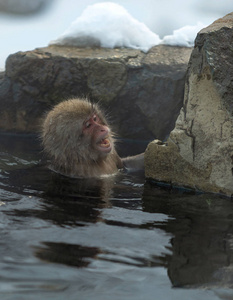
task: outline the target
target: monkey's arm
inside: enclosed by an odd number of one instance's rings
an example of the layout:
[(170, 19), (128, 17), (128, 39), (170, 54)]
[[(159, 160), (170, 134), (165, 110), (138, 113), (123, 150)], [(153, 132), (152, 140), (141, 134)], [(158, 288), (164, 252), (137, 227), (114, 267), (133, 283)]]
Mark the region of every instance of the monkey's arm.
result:
[(144, 170), (144, 153), (142, 153), (137, 155), (124, 158), (122, 160), (124, 168), (128, 171), (135, 171)]

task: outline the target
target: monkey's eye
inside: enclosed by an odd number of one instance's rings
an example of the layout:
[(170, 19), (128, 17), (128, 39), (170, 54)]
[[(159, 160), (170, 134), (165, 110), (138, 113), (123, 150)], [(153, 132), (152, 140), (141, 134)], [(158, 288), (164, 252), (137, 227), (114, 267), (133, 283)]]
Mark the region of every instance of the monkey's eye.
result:
[(85, 128), (90, 128), (91, 126), (91, 122), (87, 121), (85, 124)]
[(93, 119), (96, 123), (97, 119), (97, 116), (95, 115), (93, 115)]

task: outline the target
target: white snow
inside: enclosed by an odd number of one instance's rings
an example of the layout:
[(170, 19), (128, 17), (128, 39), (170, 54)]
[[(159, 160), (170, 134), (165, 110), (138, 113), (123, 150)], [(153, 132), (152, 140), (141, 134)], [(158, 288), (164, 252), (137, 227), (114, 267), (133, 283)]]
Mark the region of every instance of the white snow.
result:
[(102, 47), (112, 48), (119, 47), (126, 47), (135, 49), (139, 49), (146, 52), (154, 45), (158, 45), (161, 41), (158, 35), (152, 32), (144, 23), (140, 22), (134, 18), (120, 5), (112, 2), (106, 2), (102, 3), (98, 3), (87, 7), (84, 11), (58, 39), (50, 43), (53, 44), (67, 45), (80, 46), (89, 46), (98, 45)]
[(207, 25), (200, 22), (198, 22), (197, 25), (191, 26), (188, 25), (181, 28), (177, 30), (174, 30), (172, 35), (168, 35), (163, 38), (162, 43), (163, 44), (174, 46), (177, 46), (190, 47), (194, 46), (194, 41), (198, 32), (203, 28), (207, 26)]
[(83, 12), (60, 37), (50, 43), (51, 44), (78, 46), (86, 47), (89, 46), (97, 46), (109, 48), (122, 47), (137, 49), (146, 52), (153, 46), (160, 44), (164, 44), (174, 46), (192, 47), (198, 31), (207, 26), (199, 21), (196, 25), (190, 26), (188, 25), (176, 30), (174, 30), (172, 35), (167, 35), (162, 39), (156, 34), (151, 31), (144, 23), (140, 22), (131, 16), (123, 6), (112, 2), (104, 2), (88, 6)]

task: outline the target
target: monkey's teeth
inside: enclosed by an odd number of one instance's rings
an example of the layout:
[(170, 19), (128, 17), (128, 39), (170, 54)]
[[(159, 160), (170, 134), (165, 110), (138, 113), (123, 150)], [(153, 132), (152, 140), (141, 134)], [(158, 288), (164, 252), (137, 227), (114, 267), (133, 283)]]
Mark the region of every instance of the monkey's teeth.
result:
[(103, 147), (109, 147), (110, 145), (110, 143), (108, 139), (103, 139), (100, 141), (100, 145)]

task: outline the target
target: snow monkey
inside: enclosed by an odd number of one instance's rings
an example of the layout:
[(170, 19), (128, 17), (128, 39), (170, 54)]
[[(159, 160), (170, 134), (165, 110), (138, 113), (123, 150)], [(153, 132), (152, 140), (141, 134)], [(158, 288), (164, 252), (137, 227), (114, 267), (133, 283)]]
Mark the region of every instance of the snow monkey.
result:
[(59, 173), (72, 177), (85, 177), (83, 178), (98, 177), (115, 173), (120, 169), (143, 169), (144, 165), (144, 155), (142, 154), (134, 157), (130, 157), (123, 159), (119, 157), (114, 147), (114, 141), (111, 130), (105, 118), (97, 104), (92, 104), (86, 99), (75, 98), (60, 103), (53, 108), (45, 117), (42, 127), (42, 141), (45, 153), (47, 154), (51, 164), (51, 169)]

